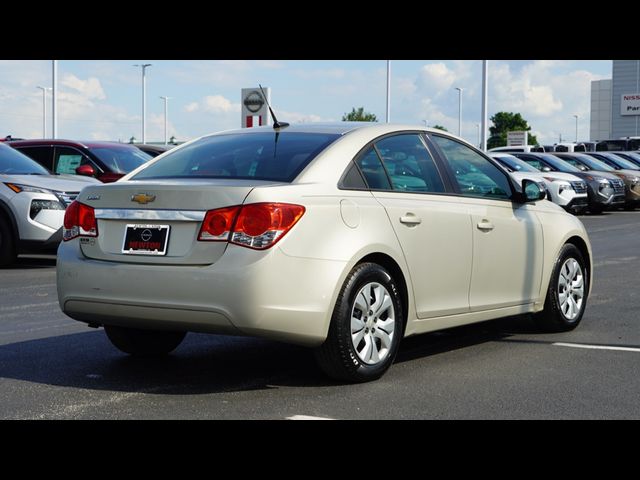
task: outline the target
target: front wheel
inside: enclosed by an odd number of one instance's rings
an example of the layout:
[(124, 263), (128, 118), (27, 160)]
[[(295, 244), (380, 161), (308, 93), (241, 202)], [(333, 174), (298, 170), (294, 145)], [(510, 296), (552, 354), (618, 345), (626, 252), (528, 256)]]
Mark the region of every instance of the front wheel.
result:
[(179, 332), (146, 330), (129, 328), (105, 325), (105, 331), (109, 339), (114, 346), (123, 352), (136, 356), (152, 357), (165, 355), (176, 349), (186, 336), (186, 332)]
[(585, 261), (579, 249), (574, 244), (566, 244), (561, 250), (553, 270), (545, 301), (545, 309), (534, 316), (536, 322), (542, 330), (552, 332), (559, 332), (572, 330), (576, 328), (580, 322), (586, 307), (589, 283), (588, 269)]
[(362, 263), (354, 268), (347, 277), (339, 295), (333, 314), (327, 338), (323, 345), (316, 350), (316, 358), (321, 369), (331, 377), (352, 382), (364, 382), (374, 380), (382, 376), (391, 365), (396, 355), (403, 332), (403, 311), (398, 288), (394, 280), (385, 268), (373, 263)]
[(15, 261), (17, 255), (15, 241), (9, 223), (0, 215), (0, 266), (4, 266), (9, 265)]

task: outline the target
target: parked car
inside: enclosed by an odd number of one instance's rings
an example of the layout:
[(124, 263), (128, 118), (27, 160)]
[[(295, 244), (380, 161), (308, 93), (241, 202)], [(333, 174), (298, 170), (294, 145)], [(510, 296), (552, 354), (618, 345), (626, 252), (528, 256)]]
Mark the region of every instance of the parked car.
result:
[(12, 263), (19, 252), (54, 250), (62, 239), (63, 220), (66, 207), (75, 199), (84, 186), (101, 182), (87, 177), (74, 177), (66, 175), (52, 175), (44, 168), (26, 156), (0, 142), (0, 265), (4, 266)]
[(188, 331), (252, 335), (315, 347), (319, 365), (332, 377), (358, 382), (377, 379), (391, 366), (402, 337), (495, 318), (531, 312), (544, 330), (563, 331), (574, 329), (582, 319), (592, 282), (592, 253), (583, 223), (545, 199), (544, 188), (527, 178), (518, 186), (496, 162), (470, 144), (440, 130), (384, 124), (338, 122), (334, 124), (300, 124), (275, 129), (269, 126), (223, 132), (188, 142), (147, 163), (115, 184), (87, 187), (67, 210), (57, 266), (59, 304), (66, 315), (94, 326), (104, 326), (108, 337), (119, 350), (136, 355), (161, 355), (176, 349)]
[(45, 139), (41, 140), (28, 140), (12, 141), (7, 144), (25, 154), (49, 170), (55, 173), (79, 175), (93, 177), (105, 183), (115, 182), (120, 178), (152, 158), (132, 145), (114, 142), (55, 140)]
[(588, 205), (587, 186), (583, 180), (571, 174), (559, 172), (551, 172), (543, 173), (511, 154), (490, 152), (490, 156), (499, 162), (511, 175), (515, 179), (520, 183), (523, 179), (528, 178), (544, 183), (548, 194), (548, 199), (562, 207), (567, 211), (576, 212), (580, 212), (586, 209)]
[(624, 182), (616, 176), (608, 172), (583, 171), (573, 166), (561, 159), (558, 155), (569, 155), (569, 154), (558, 152), (554, 152), (554, 154), (540, 153), (514, 153), (513, 155), (521, 159), (541, 171), (546, 172), (560, 172), (569, 173), (582, 179), (587, 183), (588, 205), (589, 210), (593, 213), (600, 213), (606, 208), (620, 207), (624, 205), (625, 201)]
[(613, 139), (603, 140), (596, 143), (595, 151), (632, 151), (640, 149), (640, 137), (625, 137), (627, 138)]
[(545, 147), (537, 145), (535, 146), (525, 145), (527, 146), (510, 146), (496, 147), (489, 150), (489, 152), (499, 153), (500, 152), (504, 153), (523, 152), (536, 152), (538, 151), (543, 152)]
[(640, 151), (613, 151), (612, 153), (619, 157), (621, 157), (627, 160), (637, 166), (640, 167)]
[(606, 152), (589, 152), (586, 154), (562, 155), (558, 153), (558, 156), (574, 166), (586, 170), (600, 171), (609, 172), (619, 177), (625, 183), (625, 208), (631, 209), (640, 203), (640, 178), (638, 169), (631, 165), (632, 168), (626, 169), (609, 165), (605, 160), (610, 161), (615, 165), (618, 160), (623, 161), (622, 157), (617, 157), (613, 154)]
[(143, 144), (134, 144), (135, 148), (136, 147), (153, 158), (169, 150), (175, 146), (171, 144), (167, 145)]

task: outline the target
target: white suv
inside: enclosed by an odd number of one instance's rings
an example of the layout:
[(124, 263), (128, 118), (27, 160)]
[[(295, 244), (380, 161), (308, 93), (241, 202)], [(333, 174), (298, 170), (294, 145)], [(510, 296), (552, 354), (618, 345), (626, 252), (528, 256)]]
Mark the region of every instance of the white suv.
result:
[(43, 167), (23, 154), (5, 145), (0, 143), (0, 266), (11, 264), (20, 251), (55, 250), (62, 238), (63, 220), (66, 206), (74, 200), (84, 186), (101, 182), (92, 178), (66, 175), (52, 175)]

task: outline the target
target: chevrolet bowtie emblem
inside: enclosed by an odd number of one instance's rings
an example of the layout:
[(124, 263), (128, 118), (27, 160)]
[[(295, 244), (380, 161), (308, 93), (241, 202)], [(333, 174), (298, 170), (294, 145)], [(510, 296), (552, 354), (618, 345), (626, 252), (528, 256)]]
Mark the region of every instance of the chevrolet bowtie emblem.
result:
[(138, 194), (132, 195), (131, 200), (140, 204), (146, 204), (155, 200), (156, 196), (151, 194), (145, 193), (140, 193)]

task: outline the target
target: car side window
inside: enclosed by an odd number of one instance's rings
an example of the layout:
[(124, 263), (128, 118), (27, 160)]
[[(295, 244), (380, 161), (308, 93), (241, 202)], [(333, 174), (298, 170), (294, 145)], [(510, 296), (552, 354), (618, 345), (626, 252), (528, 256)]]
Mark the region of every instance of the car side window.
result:
[(395, 191), (440, 193), (445, 192), (445, 187), (432, 157), (418, 134), (402, 134), (384, 138), (374, 144), (381, 158), (390, 180)]
[(55, 151), (54, 162), (54, 173), (59, 174), (76, 174), (76, 169), (80, 166), (91, 162), (86, 156), (79, 151), (75, 149), (67, 147), (57, 147)]
[(508, 199), (511, 195), (511, 188), (506, 174), (484, 157), (467, 146), (454, 140), (437, 135), (431, 135), (432, 139), (441, 149), (453, 172), (461, 194), (467, 196), (502, 199)]
[(51, 171), (53, 166), (52, 162), (53, 156), (53, 147), (43, 146), (27, 146), (23, 147), (17, 147), (16, 149), (22, 153), (28, 156), (44, 167)]
[(378, 155), (372, 146), (356, 161), (370, 189), (379, 190), (391, 190), (391, 186), (383, 165)]
[(570, 157), (561, 157), (564, 161), (577, 168), (581, 169), (583, 166), (581, 163)]

